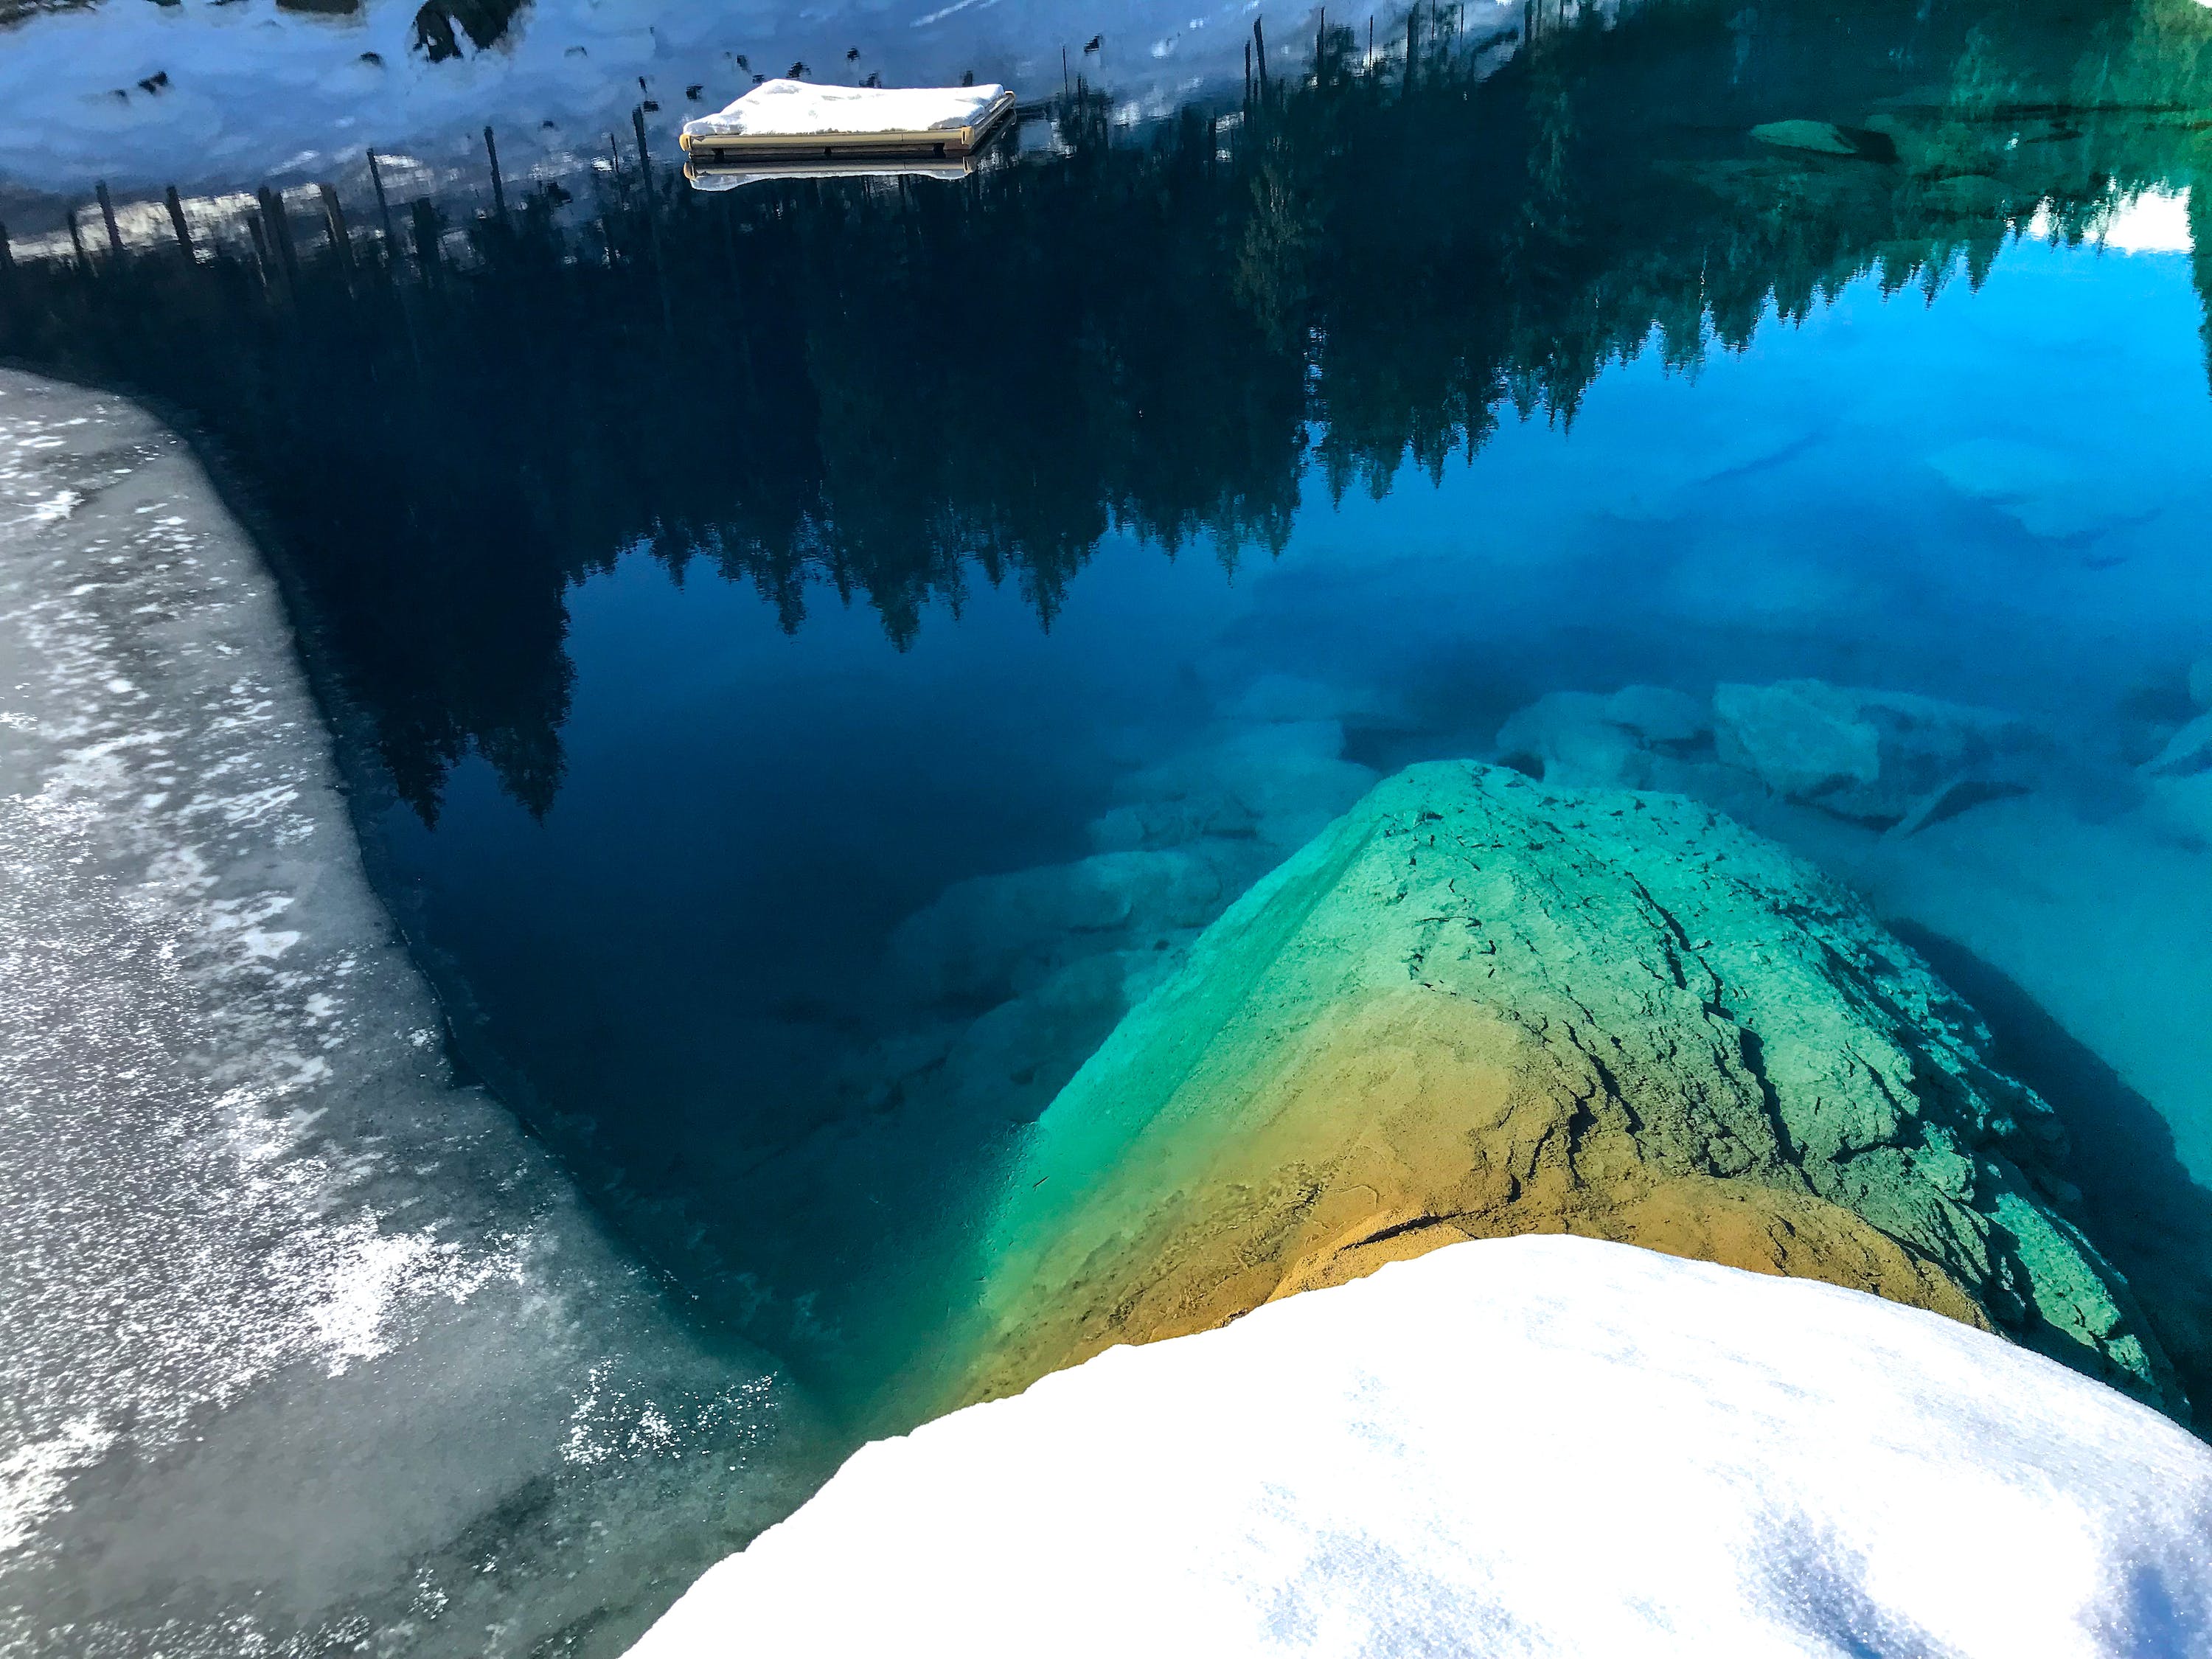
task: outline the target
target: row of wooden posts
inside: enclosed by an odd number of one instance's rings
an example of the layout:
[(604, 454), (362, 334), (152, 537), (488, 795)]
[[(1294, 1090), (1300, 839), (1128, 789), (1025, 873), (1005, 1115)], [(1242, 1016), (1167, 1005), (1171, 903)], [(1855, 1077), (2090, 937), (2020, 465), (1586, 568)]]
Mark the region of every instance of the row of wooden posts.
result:
[[(1270, 88), (1263, 23), (1256, 17), (1244, 51), (1245, 96), (1249, 103), (1255, 90), (1263, 94)], [(276, 252), (289, 265), (294, 259), (289, 223), (276, 191), (265, 185), (258, 192), (264, 219), (278, 245)], [(392, 212), (377, 152), (371, 147), (365, 154), (386, 246), (394, 246)], [(494, 217), (503, 221), (507, 215), (506, 195), (494, 129), (487, 125), (483, 133), (492, 193)], [(173, 184), (165, 190), (166, 204), (177, 245), (188, 259), (197, 258), (192, 235), (178, 190)], [(341, 250), (349, 246), (343, 207), (333, 186), (325, 182), (318, 185), (333, 246)], [(96, 185), (96, 194), (112, 256), (120, 256), (125, 250), (112, 196), (105, 180)], [(644, 108), (641, 104), (633, 108), (632, 119), (641, 170), (651, 176)], [(78, 219), (80, 210), (72, 209), (68, 216), (68, 229), (80, 268), (89, 269), (90, 261)], [(1407, 71), (1410, 76), (1414, 60), (1419, 10), (1417, 3), (1407, 16)], [(5, 223), (0, 222), (0, 275), (13, 269), (14, 257)], [(1527, 0), (1523, 31), (1534, 32), (1541, 19), (1545, 0)], [(1327, 39), (1326, 9), (1318, 13), (1315, 59), (1318, 67)], [(1444, 28), (1443, 0), (1431, 0), (1431, 27), (1436, 36)], [(1454, 31), (1464, 31), (1464, 6), (1451, 6)], [(1368, 19), (1368, 64), (1375, 62), (1374, 21)], [(1552, 0), (1553, 14), (1564, 19), (1566, 0)]]
[[(275, 246), (270, 250), (290, 269), (296, 262), (288, 215), (278, 191), (265, 184), (258, 192), (262, 220), (252, 228), (258, 246), (264, 222)], [(319, 181), (317, 187), (333, 251), (343, 257), (350, 247), (350, 234), (342, 203), (332, 184)], [(372, 147), (364, 153), (386, 247), (396, 246), (392, 209), (378, 152)], [(187, 261), (198, 258), (193, 234), (178, 187), (172, 184), (165, 188), (165, 203), (176, 244)], [(495, 218), (503, 222), (508, 211), (495, 130), (487, 124), (483, 133)], [(126, 251), (112, 197), (105, 179), (94, 187), (111, 256), (119, 258)], [(78, 217), (82, 210), (72, 208), (67, 216), (67, 226), (78, 267), (89, 270), (92, 263)], [(633, 125), (641, 171), (649, 179), (651, 162), (642, 105), (633, 109)], [(0, 222), (0, 275), (14, 270), (15, 257), (7, 227)], [(418, 228), (423, 216), (417, 203)]]

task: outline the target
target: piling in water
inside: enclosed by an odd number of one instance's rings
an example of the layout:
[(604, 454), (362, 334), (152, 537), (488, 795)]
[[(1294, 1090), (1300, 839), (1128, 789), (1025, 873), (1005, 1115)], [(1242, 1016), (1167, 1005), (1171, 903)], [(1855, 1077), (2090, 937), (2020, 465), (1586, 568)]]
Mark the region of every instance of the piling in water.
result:
[(394, 233), (390, 208), (377, 155), (373, 148), (366, 152), (372, 183), (379, 208), (388, 258), (395, 248)]
[(342, 205), (334, 187), (326, 181), (318, 185), (331, 251), (342, 264), (349, 264), (351, 261), (351, 247), (349, 232)]
[(270, 186), (264, 185), (258, 193), (271, 241), (288, 283), (296, 283), (298, 276), (298, 261), (287, 209), (281, 194)]
[(416, 198), (412, 205), (412, 224), (416, 253), (419, 264), (426, 274), (432, 271), (438, 261), (441, 234), (434, 206), (428, 198)]
[(196, 258), (191, 235), (179, 191), (173, 184), (165, 190), (165, 201), (178, 246), (186, 262), (193, 262)]
[(488, 125), (483, 128), (483, 139), (487, 155), (493, 194), (495, 216), (503, 222), (506, 217), (506, 207), (502, 180), (493, 127)]
[(96, 183), (96, 195), (101, 211), (112, 252), (118, 256), (123, 252), (123, 243), (111, 195), (105, 180)]
[(268, 285), (271, 261), (264, 212), (258, 208), (247, 211), (247, 227), (255, 252), (258, 270), (264, 288)]

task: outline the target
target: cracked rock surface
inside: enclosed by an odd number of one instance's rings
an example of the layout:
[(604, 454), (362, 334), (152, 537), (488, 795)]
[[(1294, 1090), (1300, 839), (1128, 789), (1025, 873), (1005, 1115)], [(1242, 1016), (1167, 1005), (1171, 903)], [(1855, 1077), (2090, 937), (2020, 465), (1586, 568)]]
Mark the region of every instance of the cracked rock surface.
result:
[(1990, 1065), (1979, 1018), (1845, 892), (1796, 857), (1679, 796), (1551, 787), (1502, 768), (1457, 762), (1419, 765), (1392, 777), (1233, 906), (1193, 947), (1188, 963), (1132, 1012), (1039, 1120), (983, 1241), (980, 1308), (945, 1383), (956, 1398), (995, 1396), (1111, 1346), (1208, 1329), (1281, 1296), (1360, 1278), (1384, 1263), (1465, 1238), (1565, 1231), (1862, 1289), (1998, 1331), (2172, 1411), (2181, 1395), (2123, 1282), (2069, 1218), (2063, 1132), (2043, 1100)]

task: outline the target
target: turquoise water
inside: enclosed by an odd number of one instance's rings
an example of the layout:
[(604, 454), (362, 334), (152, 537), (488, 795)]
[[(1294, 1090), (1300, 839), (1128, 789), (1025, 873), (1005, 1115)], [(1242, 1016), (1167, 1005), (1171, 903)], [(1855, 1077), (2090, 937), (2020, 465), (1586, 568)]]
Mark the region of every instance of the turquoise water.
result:
[[(537, 817), (479, 754), (453, 769), (434, 828), (398, 804), (379, 823), (417, 925), (474, 998), (483, 1035), (544, 1111), (586, 1118), (635, 1203), (679, 1206), (699, 1282), (731, 1298), (813, 1298), (790, 1331), (772, 1305), (746, 1308), (787, 1348), (946, 1204), (946, 1188), (1046, 1097), (1024, 1087), (958, 1121), (884, 1119), (822, 1088), (851, 1049), (912, 1018), (875, 974), (893, 928), (957, 879), (1079, 859), (1121, 782), (1149, 763), (1214, 740), (1255, 683), (1309, 680), (1312, 711), (1351, 715), (1344, 754), (1371, 768), (1489, 750), (1501, 722), (1547, 692), (1814, 677), (2016, 711), (2063, 735), (2073, 806), (2097, 823), (2125, 802), (2128, 746), (2157, 727), (2134, 708), (2173, 683), (2212, 629), (2202, 535), (2212, 436), (2188, 258), (2018, 242), (2001, 254), (1978, 292), (1959, 277), (1930, 301), (1860, 278), (1799, 325), (1766, 316), (1747, 349), (1672, 371), (1653, 349), (1599, 376), (1572, 421), (1509, 417), (1474, 456), (1335, 501), (1309, 460), (1283, 549), (1225, 570), (1205, 547), (1172, 557), (1126, 533), (1103, 536), (1046, 629), (1013, 582), (926, 604), (903, 647), (868, 609), (819, 593), (792, 633), (747, 586), (696, 573), (680, 584), (640, 551), (568, 590), (565, 654), (574, 671), (559, 792)], [(1929, 458), (1995, 441), (2085, 471), (2062, 495), (2088, 527), (2051, 538), (1944, 478)], [(2166, 938), (2142, 994), (2197, 981), (2192, 947)], [(2197, 1178), (2212, 1180), (2212, 1140), (2177, 1102), (2174, 1129)], [(1101, 1030), (1096, 1018), (1040, 1060), (1063, 1076)], [(2203, 914), (2212, 872), (2186, 863), (2196, 885), (2168, 897)]]
[[(1852, 882), (1993, 1020), (2007, 1060), (2068, 1118), (2088, 1229), (2141, 1290), (2199, 1392), (2211, 1379), (2212, 1084), (2212, 755), (2155, 764), (2212, 697), (2212, 394), (2208, 394), (2202, 104), (2212, 11), (2149, 1), (2079, 15), (1960, 7), (1760, 11), (1666, 5), (1555, 31), (1500, 64), (1460, 38), (1364, 73), (1348, 36), (1267, 101), (1212, 85), (1179, 117), (1133, 122), (1086, 92), (1031, 118), (1021, 155), (959, 184), (769, 184), (710, 197), (635, 167), (525, 188), (499, 224), (464, 190), (425, 196), (451, 234), (385, 248), (356, 199), (355, 263), (342, 270), (296, 209), (297, 268), (242, 236), (187, 279), (158, 247), (130, 272), (20, 276), (0, 349), (24, 362), (140, 388), (199, 428), (289, 582), (380, 886), (446, 1004), (453, 1051), (558, 1152), (599, 1211), (717, 1327), (772, 1352), (857, 1423), (962, 1291), (942, 1276), (1023, 1127), (1212, 915), (1382, 774), (1423, 757), (1493, 756), (1568, 781), (1649, 781), (1517, 714), (1551, 694), (1816, 680), (1972, 706), (2009, 719), (2007, 756), (1869, 815), (1791, 798), (1706, 739), (1665, 775)], [(1759, 143), (1752, 126), (1794, 117), (1880, 126), (1901, 161), (1840, 160)]]

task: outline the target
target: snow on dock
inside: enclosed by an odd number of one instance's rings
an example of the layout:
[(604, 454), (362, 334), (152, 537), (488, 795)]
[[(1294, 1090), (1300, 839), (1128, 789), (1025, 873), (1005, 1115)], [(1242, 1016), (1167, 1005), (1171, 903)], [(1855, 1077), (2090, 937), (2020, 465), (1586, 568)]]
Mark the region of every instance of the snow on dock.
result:
[(790, 79), (772, 79), (761, 84), (715, 114), (685, 121), (679, 138), (684, 149), (696, 161), (911, 155), (955, 158), (967, 155), (988, 140), (1015, 112), (1014, 96), (1000, 84), (943, 88), (878, 88), (822, 86)]

